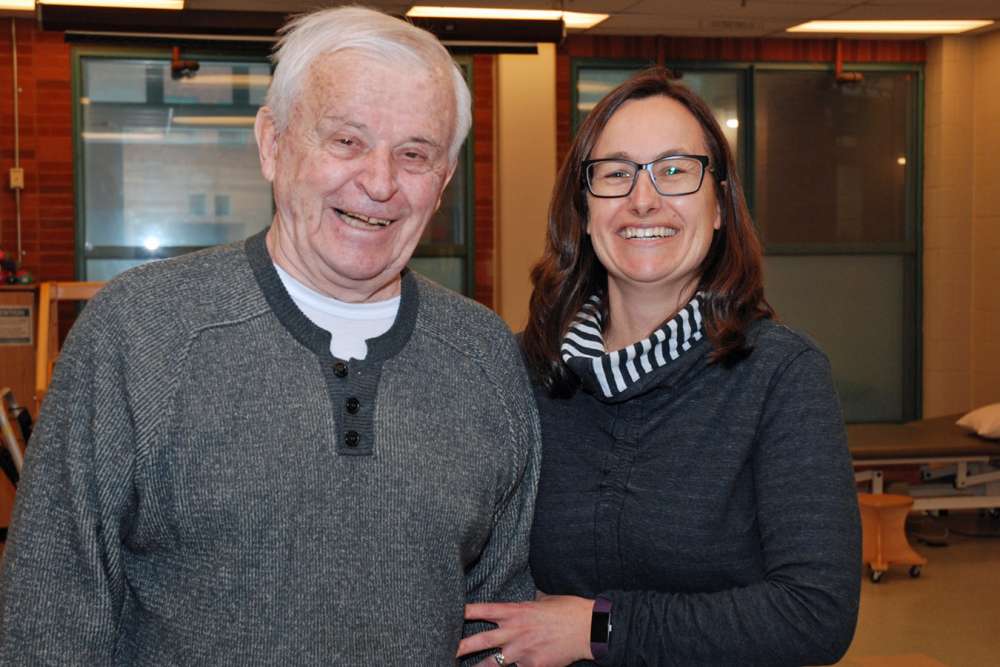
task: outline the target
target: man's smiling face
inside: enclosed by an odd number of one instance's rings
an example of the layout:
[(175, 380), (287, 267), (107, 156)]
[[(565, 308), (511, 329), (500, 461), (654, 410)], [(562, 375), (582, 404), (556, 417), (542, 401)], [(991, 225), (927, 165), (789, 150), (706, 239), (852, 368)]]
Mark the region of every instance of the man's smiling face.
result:
[(267, 109), (259, 116), (257, 131), (264, 176), (272, 183), (277, 211), (268, 244), (277, 263), (317, 291), (348, 301), (380, 300), (398, 293), (398, 275), (409, 260), (440, 200), (454, 167), (447, 155), (454, 127), (455, 109), (449, 73), (436, 73), (408, 64), (391, 65), (360, 53), (344, 51), (318, 58), (310, 67), (285, 129), (277, 133)]

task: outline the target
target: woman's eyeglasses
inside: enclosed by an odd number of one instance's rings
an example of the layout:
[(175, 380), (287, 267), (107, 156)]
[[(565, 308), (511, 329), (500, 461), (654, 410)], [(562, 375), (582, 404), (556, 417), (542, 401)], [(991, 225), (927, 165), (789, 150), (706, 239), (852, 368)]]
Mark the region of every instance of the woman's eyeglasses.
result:
[(681, 196), (695, 193), (700, 189), (704, 178), (705, 171), (715, 171), (709, 165), (709, 157), (702, 155), (671, 155), (643, 164), (620, 158), (588, 160), (583, 162), (586, 183), (588, 190), (593, 196), (601, 198), (615, 198), (628, 196), (634, 189), (639, 174), (643, 171), (647, 172), (657, 193), (663, 196)]

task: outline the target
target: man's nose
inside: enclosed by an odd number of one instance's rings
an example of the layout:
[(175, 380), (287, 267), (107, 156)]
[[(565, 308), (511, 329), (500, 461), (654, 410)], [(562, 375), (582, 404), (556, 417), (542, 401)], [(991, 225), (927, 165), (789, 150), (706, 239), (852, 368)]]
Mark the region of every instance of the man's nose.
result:
[(363, 168), (358, 179), (359, 184), (369, 197), (375, 201), (388, 201), (396, 193), (398, 186), (396, 179), (396, 167), (390, 150), (377, 148), (370, 151), (366, 157)]
[(634, 214), (641, 217), (653, 212), (659, 209), (662, 203), (661, 196), (657, 191), (653, 182), (653, 175), (649, 169), (643, 169), (636, 176), (637, 179), (632, 191), (629, 195), (629, 206)]

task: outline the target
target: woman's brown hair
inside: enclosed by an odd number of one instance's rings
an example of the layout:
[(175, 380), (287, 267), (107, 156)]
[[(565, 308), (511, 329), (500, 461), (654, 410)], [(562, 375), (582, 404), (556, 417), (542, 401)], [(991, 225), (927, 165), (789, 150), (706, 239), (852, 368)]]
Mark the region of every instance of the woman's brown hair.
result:
[[(571, 395), (580, 383), (560, 358), (560, 343), (586, 300), (593, 294), (606, 294), (607, 273), (595, 254), (586, 230), (588, 214), (583, 165), (611, 117), (626, 101), (658, 96), (674, 99), (691, 112), (702, 128), (717, 186), (715, 190), (721, 217), (721, 228), (716, 231), (701, 267), (697, 290), (701, 295), (701, 312), (707, 335), (714, 348), (710, 355), (711, 363), (734, 363), (750, 352), (745, 339), (748, 325), (755, 320), (773, 317), (773, 312), (763, 294), (761, 247), (748, 210), (732, 153), (721, 129), (706, 103), (659, 66), (638, 73), (601, 99), (582, 124), (559, 171), (549, 209), (548, 227), (543, 255), (531, 272), (533, 285), (528, 322), (522, 337), (522, 346), (533, 379), (557, 396)], [(601, 306), (607, 323), (607, 302), (603, 298)], [(674, 314), (664, 312), (664, 321)]]

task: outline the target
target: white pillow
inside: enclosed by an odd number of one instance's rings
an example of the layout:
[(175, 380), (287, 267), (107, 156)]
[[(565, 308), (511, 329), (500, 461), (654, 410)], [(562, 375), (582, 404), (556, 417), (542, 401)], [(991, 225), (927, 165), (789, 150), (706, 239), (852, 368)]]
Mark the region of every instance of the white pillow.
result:
[(956, 424), (965, 429), (973, 432), (985, 438), (1000, 439), (1000, 403), (994, 403), (976, 409), (968, 413), (959, 419)]

